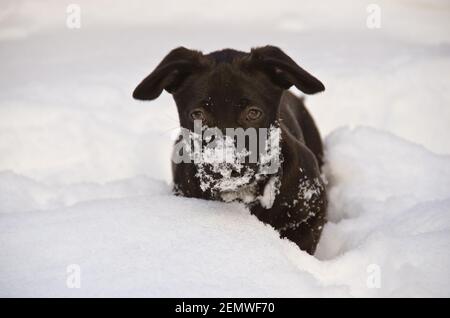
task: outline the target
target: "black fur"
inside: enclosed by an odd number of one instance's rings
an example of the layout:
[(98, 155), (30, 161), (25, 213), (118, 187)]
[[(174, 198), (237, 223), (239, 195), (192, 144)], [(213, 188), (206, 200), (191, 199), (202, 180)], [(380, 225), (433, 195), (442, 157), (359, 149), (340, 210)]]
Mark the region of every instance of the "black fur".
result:
[[(203, 110), (204, 121), (207, 126), (222, 128), (263, 128), (278, 123), (282, 133), (281, 149), (283, 162), (277, 175), (280, 181), (278, 194), (271, 208), (265, 209), (257, 200), (249, 205), (250, 211), (262, 221), (269, 224), (279, 231), (280, 235), (294, 241), (301, 249), (313, 254), (316, 248), (325, 221), (327, 201), (325, 188), (320, 175), (320, 170), (323, 160), (322, 141), (316, 125), (304, 105), (303, 100), (288, 91), (291, 85), (308, 94), (312, 94), (325, 90), (324, 84), (299, 66), (279, 48), (270, 46), (253, 49), (248, 53), (227, 49), (204, 55), (200, 52), (180, 47), (170, 52), (149, 76), (138, 85), (133, 94), (134, 99), (151, 100), (157, 98), (164, 89), (173, 95), (178, 111), (181, 127), (193, 130), (192, 111), (199, 108)], [(197, 175), (197, 166), (192, 163), (173, 164), (173, 179), (176, 192), (185, 196), (207, 199), (218, 199), (213, 193), (201, 189)], [(248, 122), (242, 115), (249, 105), (257, 105), (264, 116), (253, 122)], [(267, 177), (258, 183), (257, 190), (261, 195), (268, 181)]]

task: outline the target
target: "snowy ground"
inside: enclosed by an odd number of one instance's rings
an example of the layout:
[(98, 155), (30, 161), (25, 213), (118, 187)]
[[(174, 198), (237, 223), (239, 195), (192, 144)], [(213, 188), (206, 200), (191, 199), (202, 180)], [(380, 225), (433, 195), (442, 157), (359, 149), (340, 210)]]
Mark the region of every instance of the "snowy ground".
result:
[[(450, 4), (446, 1), (380, 1), (381, 29), (366, 28), (366, 1), (330, 2), (326, 5), (300, 1), (258, 2), (257, 11), (254, 3), (191, 1), (189, 6), (172, 1), (148, 2), (78, 1), (82, 10), (82, 29), (70, 30), (65, 26), (67, 1), (30, 1), (1, 1), (0, 6), (0, 198), (0, 296), (282, 296), (297, 297), (324, 296), (450, 296), (450, 33)], [(177, 122), (175, 107), (167, 93), (154, 103), (140, 103), (130, 99), (133, 88), (171, 48), (181, 45), (206, 51), (227, 47), (243, 49), (266, 44), (278, 45), (325, 83), (327, 91), (306, 100), (325, 138), (327, 161), (325, 170), (329, 183), (329, 219), (315, 257), (307, 255), (252, 216), (240, 205), (173, 197), (170, 192), (170, 149)], [(81, 288), (68, 288), (68, 268), (80, 268)]]

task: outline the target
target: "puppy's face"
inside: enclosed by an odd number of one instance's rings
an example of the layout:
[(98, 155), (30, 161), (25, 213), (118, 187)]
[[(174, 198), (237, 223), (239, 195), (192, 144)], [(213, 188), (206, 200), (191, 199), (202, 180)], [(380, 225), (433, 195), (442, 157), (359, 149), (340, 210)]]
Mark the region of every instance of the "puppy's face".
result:
[[(254, 49), (250, 53), (246, 53), (228, 49), (211, 53), (207, 55), (181, 47), (170, 52), (149, 76), (140, 83), (133, 93), (134, 98), (142, 100), (151, 100), (157, 98), (164, 89), (173, 95), (179, 114), (180, 126), (191, 131), (195, 131), (195, 123), (201, 122), (203, 127), (218, 128), (223, 134), (227, 134), (227, 129), (243, 128), (243, 130), (264, 128), (269, 129), (277, 125), (279, 117), (279, 104), (283, 91), (294, 85), (305, 93), (311, 94), (322, 91), (324, 87), (322, 83), (295, 63), (292, 59), (278, 48), (270, 46)], [(259, 146), (256, 151), (249, 151), (251, 142), (260, 145), (260, 135), (258, 133), (254, 141), (247, 140), (245, 146), (248, 153), (257, 152), (255, 161), (246, 161), (244, 165), (239, 161), (212, 164), (208, 161), (198, 164), (198, 170), (203, 172), (206, 188), (215, 189), (219, 192), (232, 191), (241, 186), (256, 181), (262, 163), (260, 159), (263, 146)], [(224, 137), (224, 143), (215, 149), (221, 149), (230, 146), (236, 148), (236, 143), (228, 143)]]
[(178, 109), (181, 126), (192, 130), (195, 119), (200, 121), (207, 127), (217, 127), (225, 133), (225, 128), (257, 128), (270, 127), (277, 119), (278, 104), (283, 90), (272, 83), (268, 77), (255, 71), (247, 70), (245, 64), (242, 60), (238, 59), (231, 63), (216, 63), (212, 61), (209, 67), (199, 71), (186, 79), (182, 86), (177, 91), (174, 96)]

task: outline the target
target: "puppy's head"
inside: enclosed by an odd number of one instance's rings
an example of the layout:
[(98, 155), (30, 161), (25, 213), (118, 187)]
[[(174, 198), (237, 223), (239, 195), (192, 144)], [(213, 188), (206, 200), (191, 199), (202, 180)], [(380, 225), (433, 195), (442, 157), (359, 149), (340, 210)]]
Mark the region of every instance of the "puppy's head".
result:
[(136, 88), (133, 93), (133, 98), (141, 100), (152, 100), (156, 98), (165, 90), (173, 95), (178, 109), (181, 127), (192, 130), (194, 120), (201, 120), (206, 127), (231, 128), (268, 127), (278, 119), (278, 106), (283, 90), (294, 86), (306, 94), (313, 94), (324, 90), (324, 85), (317, 79), (299, 66), (279, 48), (271, 46), (258, 48), (253, 49), (248, 53), (228, 49), (204, 55), (200, 52), (187, 49), (183, 47), (172, 50), (161, 62), (152, 73), (145, 78)]
[[(172, 94), (177, 105), (181, 127), (189, 131), (195, 131), (195, 123), (201, 122), (202, 127), (218, 128), (223, 134), (228, 135), (227, 129), (240, 128), (247, 131), (252, 127), (260, 132), (262, 128), (271, 129), (276, 126), (279, 118), (279, 104), (283, 91), (293, 86), (308, 94), (313, 94), (324, 90), (324, 85), (317, 79), (303, 69), (277, 47), (267, 46), (254, 49), (247, 53), (228, 49), (204, 55), (200, 52), (181, 47), (173, 50), (163, 59), (153, 72), (138, 85), (133, 94), (134, 98), (141, 100), (154, 100), (165, 90)], [(261, 137), (255, 134), (256, 138), (245, 139), (247, 154), (256, 154), (253, 161), (249, 160), (242, 164), (239, 154), (235, 149), (237, 142), (233, 145), (229, 138), (217, 138), (217, 143), (197, 165), (202, 189), (219, 193), (234, 191), (245, 186), (263, 180), (267, 165), (266, 160), (281, 156), (278, 152), (265, 153), (268, 144), (260, 144), (260, 138), (269, 140), (273, 137)], [(217, 162), (216, 158), (223, 159), (215, 155), (225, 149), (225, 153), (238, 154), (225, 162)], [(251, 148), (254, 144), (258, 148)], [(234, 149), (229, 151), (229, 146)]]

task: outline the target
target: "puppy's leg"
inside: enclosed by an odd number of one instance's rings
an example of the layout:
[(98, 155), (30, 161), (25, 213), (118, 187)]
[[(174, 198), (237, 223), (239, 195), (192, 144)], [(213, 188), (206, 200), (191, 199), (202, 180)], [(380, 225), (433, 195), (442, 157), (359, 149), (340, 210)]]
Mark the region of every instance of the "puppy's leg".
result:
[(279, 232), (281, 238), (286, 238), (298, 245), (300, 249), (305, 251), (313, 256), (320, 238), (323, 227), (326, 222), (326, 196), (324, 191), (320, 191), (314, 197), (307, 201), (296, 201), (291, 198), (281, 198), (275, 202), (272, 208), (268, 210), (259, 205), (255, 205), (251, 207), (251, 212), (260, 220), (270, 225)]
[(206, 192), (201, 191), (200, 185), (196, 176), (196, 170), (194, 164), (190, 163), (177, 163), (179, 164), (172, 163), (173, 185), (173, 191), (176, 195), (188, 197), (207, 199), (211, 199)]
[(280, 234), (282, 238), (287, 238), (295, 243), (303, 250), (311, 254), (313, 254), (319, 241), (323, 226), (326, 221), (326, 213), (327, 203), (326, 190), (322, 180), (315, 155), (305, 146), (297, 142), (290, 141), (289, 145), (285, 145), (284, 159), (279, 192), (275, 199), (273, 206), (269, 209), (265, 209), (261, 205), (257, 204), (251, 207), (252, 214), (256, 215), (260, 220), (273, 226)]

